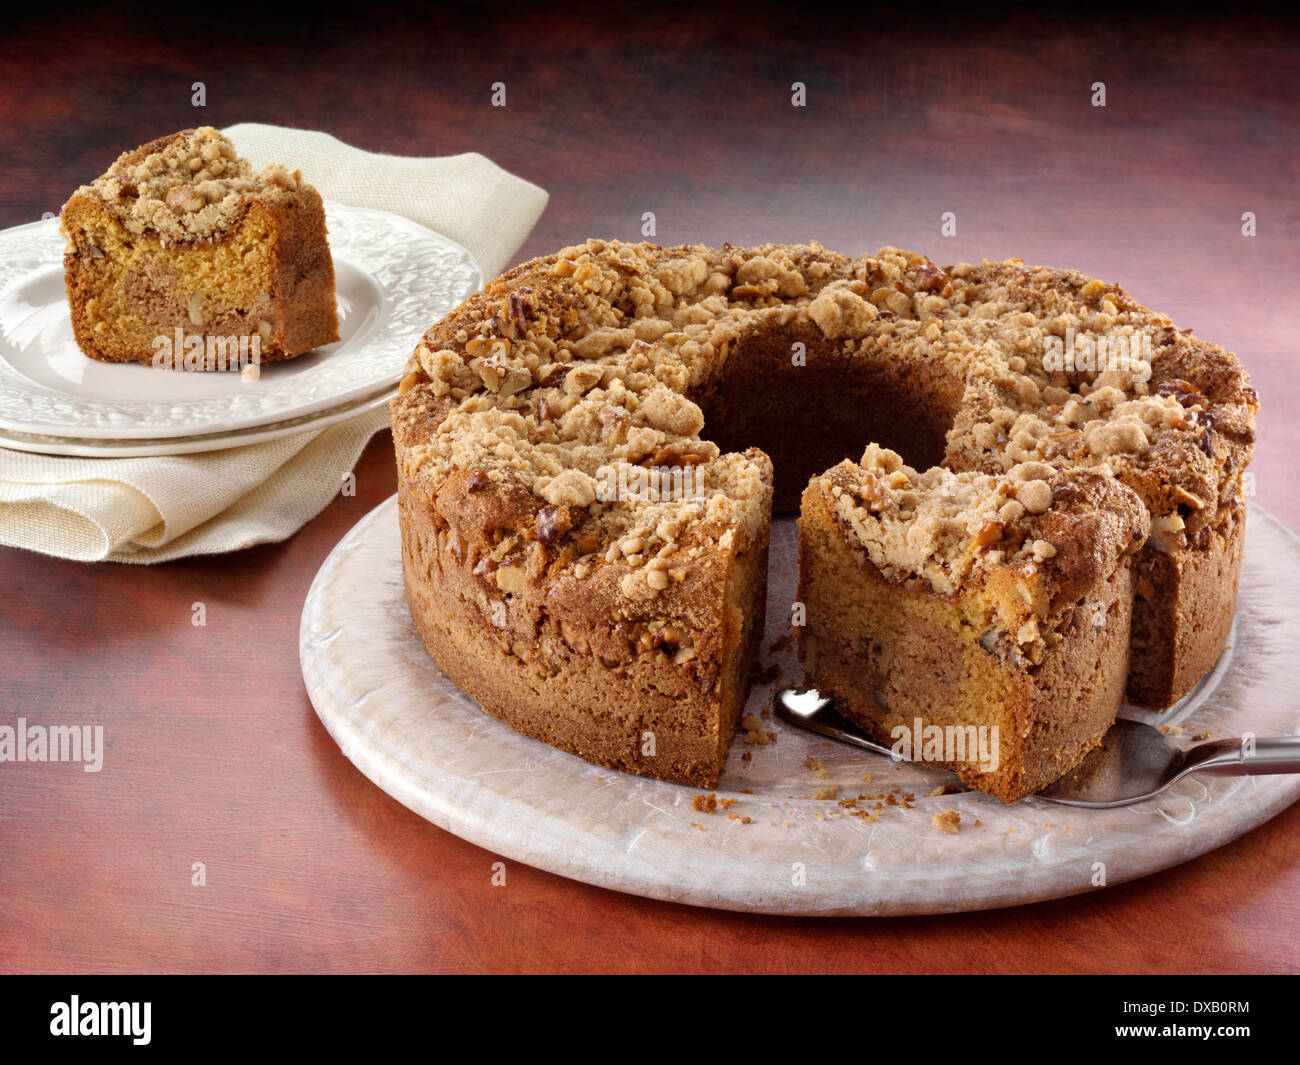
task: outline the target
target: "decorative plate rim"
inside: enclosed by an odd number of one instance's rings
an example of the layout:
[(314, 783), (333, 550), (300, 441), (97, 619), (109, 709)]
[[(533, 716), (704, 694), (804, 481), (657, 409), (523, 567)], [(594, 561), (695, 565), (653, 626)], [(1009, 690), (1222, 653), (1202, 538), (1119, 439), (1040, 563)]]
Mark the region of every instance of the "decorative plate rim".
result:
[[(407, 359), (426, 329), (484, 283), (482, 273), (469, 252), (457, 243), (402, 216), (372, 208), (356, 207), (325, 201), (331, 251), (336, 261), (356, 268), (382, 292), (383, 307), (376, 320), (359, 322), (357, 332), (313, 370), (276, 380), (267, 376), (247, 389), (224, 396), (166, 402), (85, 399), (31, 382), (0, 358), (0, 430), (73, 439), (127, 440), (190, 437), (271, 424), (336, 406), (396, 384)], [(56, 219), (45, 219), (0, 231), (0, 307), (36, 272), (62, 266), (64, 243)]]
[(277, 422), (186, 437), (109, 440), (97, 438), (69, 438), (19, 433), (0, 428), (0, 447), (23, 452), (68, 457), (113, 458), (158, 457), (197, 454), (260, 443), (286, 436), (315, 431), (367, 413), (388, 403), (398, 393), (391, 385), (386, 385), (374, 394), (305, 415)]

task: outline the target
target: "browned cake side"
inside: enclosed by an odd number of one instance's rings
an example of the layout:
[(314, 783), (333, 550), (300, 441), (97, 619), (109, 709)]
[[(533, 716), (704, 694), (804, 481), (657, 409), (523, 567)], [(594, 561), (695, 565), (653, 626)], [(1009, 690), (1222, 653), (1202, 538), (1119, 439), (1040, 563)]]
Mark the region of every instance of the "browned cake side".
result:
[[(481, 460), (471, 420), (515, 416), (543, 450), (520, 464), (522, 493), (543, 500), (560, 436), (572, 442), (574, 397), (598, 397), (586, 418), (589, 452), (566, 451), (562, 461), (591, 471), (604, 459), (650, 468), (704, 448), (692, 461), (719, 462), (755, 447), (773, 458), (777, 508), (794, 507), (808, 478), (876, 441), (892, 448), (915, 466), (994, 476), (1035, 462), (1053, 473), (1100, 470), (1139, 498), (1149, 542), (1098, 582), (1098, 595), (1120, 602), (1132, 588), (1131, 643), (1126, 646), (1128, 697), (1160, 707), (1172, 704), (1214, 665), (1232, 617), (1243, 532), (1242, 474), (1252, 458), (1257, 397), (1235, 356), (1179, 330), (1168, 318), (1139, 305), (1122, 289), (1073, 272), (1007, 262), (941, 266), (893, 247), (853, 260), (813, 244), (671, 248), (593, 240), (513, 268), (429, 329), (410, 360), (393, 413), (400, 477), (411, 479), (411, 457), (436, 438), (436, 460), (415, 463), (430, 489), (408, 495), (409, 507)], [(1076, 673), (1092, 662), (1095, 705), (1112, 705), (1118, 637), (1111, 631), (1079, 637), (1088, 649), (1057, 654), (1050, 668)], [(626, 428), (641, 399), (625, 404), (619, 389), (639, 397), (674, 394), (689, 401), (651, 443)], [(632, 511), (594, 507), (583, 557), (600, 555), (626, 538)], [(1088, 721), (1045, 757), (1042, 743), (1022, 756), (1021, 777), (1029, 781), (1077, 754)], [(592, 729), (560, 705), (550, 729)], [(615, 656), (602, 664), (612, 684), (627, 673)], [(493, 704), (504, 706), (524, 689), (503, 687)], [(449, 656), (426, 638), (440, 664)], [(683, 517), (683, 535), (701, 518)], [(484, 692), (495, 674), (483, 668)], [(998, 782), (1003, 795), (1020, 786)]]
[[(688, 586), (678, 586), (651, 610), (621, 611), (616, 568), (610, 567), (593, 580), (579, 581), (570, 576), (549, 585), (526, 584), (518, 595), (503, 594), (490, 579), (472, 572), (480, 560), (470, 554), (458, 559), (435, 530), (430, 508), (399, 494), (403, 523), (403, 561), (408, 603), (417, 632), (446, 675), (492, 714), (520, 732), (599, 765), (679, 783), (711, 788), (717, 783), (748, 689), (748, 678), (761, 634), (766, 570), (766, 543), (708, 561)], [(690, 645), (675, 643), (678, 634), (692, 633)]]
[[(299, 175), (274, 166), (256, 176), (218, 131), (206, 128), (178, 132), (125, 154), (97, 182), (79, 189), (62, 209), (61, 226), (67, 241), (65, 278), (75, 336), (84, 354), (102, 361), (134, 361), (170, 369), (223, 369), (290, 358), (339, 338), (333, 274), (321, 197)], [(184, 347), (190, 337), (200, 337), (200, 347)], [(184, 340), (177, 351), (177, 329)]]
[[(666, 437), (649, 388), (642, 393), (600, 389), (554, 401), (558, 421), (543, 427), (492, 411), (459, 412), (444, 435), (448, 407), (408, 391), (394, 406), (394, 437), (404, 473), (398, 488), (407, 600), (417, 632), (444, 672), (487, 711), (526, 734), (594, 763), (684, 784), (711, 786), (717, 782), (744, 700), (761, 630), (765, 593), (772, 466), (759, 451), (720, 459), (710, 445), (692, 453), (707, 480), (698, 522), (690, 500), (595, 499), (581, 464), (595, 449), (627, 457), (629, 442)], [(621, 431), (602, 433), (601, 416)]]

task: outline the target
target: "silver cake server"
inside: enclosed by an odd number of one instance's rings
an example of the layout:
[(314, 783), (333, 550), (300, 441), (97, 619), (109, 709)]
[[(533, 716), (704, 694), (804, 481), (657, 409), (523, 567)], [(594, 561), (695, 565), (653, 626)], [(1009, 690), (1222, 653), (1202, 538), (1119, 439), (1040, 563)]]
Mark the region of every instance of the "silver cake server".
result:
[[(1182, 778), (1195, 773), (1228, 776), (1300, 773), (1300, 737), (1256, 738), (1252, 736), (1206, 742), (1184, 750), (1178, 747), (1156, 728), (1131, 720), (1119, 718), (1097, 747), (1075, 769), (1033, 796), (1072, 806), (1103, 808), (1134, 804), (1156, 796)], [(775, 700), (776, 715), (784, 721), (838, 741), (893, 758), (891, 748), (868, 738), (836, 712), (831, 700), (814, 689), (787, 688), (777, 693)], [(935, 769), (954, 779), (956, 775)]]

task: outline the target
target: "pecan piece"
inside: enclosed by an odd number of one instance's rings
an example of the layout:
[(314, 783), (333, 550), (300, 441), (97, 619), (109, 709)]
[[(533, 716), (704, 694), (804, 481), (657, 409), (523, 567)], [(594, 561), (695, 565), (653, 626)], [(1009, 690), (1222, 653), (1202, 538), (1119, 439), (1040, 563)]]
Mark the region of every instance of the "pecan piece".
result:
[(504, 319), (498, 314), (492, 315), (492, 327), (498, 336), (511, 340), (516, 340), (516, 332), (514, 323), (508, 318)]
[(509, 595), (522, 595), (525, 589), (525, 572), (522, 566), (511, 564), (498, 567), (494, 574), (495, 581), (499, 589)]
[(536, 529), (537, 540), (544, 545), (550, 545), (559, 539), (573, 527), (571, 512), (569, 507), (565, 505), (549, 505), (538, 511)]
[(1184, 408), (1206, 405), (1206, 397), (1185, 380), (1179, 379), (1170, 379), (1156, 384), (1154, 390), (1156, 395), (1163, 396), (1173, 396)]
[(1202, 427), (1195, 441), (1198, 447), (1212, 460), (1215, 456), (1214, 443), (1216, 424), (1215, 414), (1211, 411), (1203, 411), (1193, 410), (1188, 413), (1188, 418), (1192, 425)]
[(1079, 431), (1068, 431), (1046, 435), (1038, 447), (1043, 458), (1048, 460), (1073, 453), (1083, 441), (1083, 434)]
[(992, 630), (987, 630), (980, 638), (979, 643), (981, 648), (998, 659), (1005, 665), (1019, 669), (1028, 665), (1029, 661), (1016, 643), (1009, 638), (1009, 634), (1000, 634)]
[(536, 374), (538, 384), (547, 387), (558, 387), (562, 385), (571, 368), (569, 364), (563, 363), (552, 363), (537, 369)]
[(519, 293), (510, 295), (508, 302), (508, 312), (509, 318), (517, 333), (524, 336), (527, 332), (527, 311), (531, 309), (522, 297), (531, 291), (527, 289), (521, 289)]
[(971, 552), (982, 551), (1001, 539), (1003, 531), (1002, 523), (990, 520), (986, 521), (972, 542), (971, 547)]
[(170, 189), (166, 194), (165, 201), (168, 207), (177, 212), (192, 212), (200, 209), (206, 204), (206, 200), (191, 185), (183, 184)]
[(928, 262), (917, 271), (916, 286), (919, 291), (933, 292), (941, 290), (948, 283), (948, 275), (941, 269)]
[(654, 633), (651, 638), (651, 646), (671, 656), (676, 654), (684, 641), (685, 635), (675, 626), (671, 624), (665, 624)]
[(605, 406), (598, 412), (598, 419), (601, 426), (601, 440), (614, 444), (622, 443), (626, 438), (626, 432), (631, 420), (629, 412), (625, 409), (620, 407)]

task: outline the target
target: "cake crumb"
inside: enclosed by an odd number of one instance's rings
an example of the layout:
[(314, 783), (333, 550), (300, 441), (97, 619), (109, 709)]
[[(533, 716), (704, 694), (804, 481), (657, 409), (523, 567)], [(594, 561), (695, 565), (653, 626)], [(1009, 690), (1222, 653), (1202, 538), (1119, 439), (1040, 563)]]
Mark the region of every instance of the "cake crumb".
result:
[(873, 780), (873, 774), (869, 772), (865, 772), (860, 775), (860, 781), (864, 783), (871, 783)]
[(717, 800), (717, 806), (727, 811), (739, 801), (736, 799), (728, 799), (724, 798)]
[(746, 825), (751, 823), (751, 818), (747, 816), (743, 816), (732, 813), (728, 814), (729, 819), (736, 820), (742, 824)]
[(809, 769), (820, 779), (825, 779), (827, 776), (827, 772), (821, 762), (811, 756), (805, 757), (804, 765)]
[(702, 794), (694, 796), (692, 805), (695, 810), (701, 812), (712, 813), (716, 810), (718, 803), (715, 793), (710, 793), (706, 795)]
[(957, 834), (960, 815), (957, 811), (951, 809), (938, 812), (933, 816), (932, 822), (933, 826), (946, 833)]
[(769, 744), (769, 734), (765, 734), (760, 721), (751, 713), (746, 713), (741, 720), (741, 725), (745, 731), (745, 743), (750, 746), (765, 746)]

